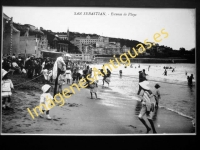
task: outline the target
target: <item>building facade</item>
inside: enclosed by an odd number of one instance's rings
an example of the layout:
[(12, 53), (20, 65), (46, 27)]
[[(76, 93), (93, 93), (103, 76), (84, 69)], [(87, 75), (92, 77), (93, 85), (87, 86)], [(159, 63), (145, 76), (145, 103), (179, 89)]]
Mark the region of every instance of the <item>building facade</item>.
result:
[(9, 55), (16, 54), (16, 56), (19, 50), (20, 33), (20, 31), (16, 29), (13, 25), (13, 20), (12, 16), (10, 19), (6, 14), (3, 13), (3, 48), (2, 53), (5, 54), (11, 54)]
[(41, 36), (39, 43), (39, 47), (37, 47), (41, 50), (45, 50), (48, 49), (48, 43), (47, 36), (45, 35), (43, 36)]
[(70, 36), (69, 30), (68, 28), (67, 33), (58, 33), (56, 34), (60, 39), (65, 40), (69, 40)]
[(40, 39), (35, 36), (20, 36), (20, 42), (19, 47), (20, 45), (20, 49), (18, 53), (18, 54), (22, 54), (26, 56), (29, 56), (34, 54), (36, 57), (40, 57), (41, 55), (41, 49), (38, 47), (40, 47), (39, 42), (40, 44)]

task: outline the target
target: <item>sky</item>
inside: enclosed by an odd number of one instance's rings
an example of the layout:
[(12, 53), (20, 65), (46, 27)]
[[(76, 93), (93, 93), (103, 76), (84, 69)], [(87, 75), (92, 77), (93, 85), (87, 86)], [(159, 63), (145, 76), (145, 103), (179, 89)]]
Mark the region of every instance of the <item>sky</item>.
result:
[[(54, 32), (67, 32), (68, 27), (70, 32), (75, 32), (93, 34), (97, 34), (103, 36), (135, 40), (142, 42), (146, 39), (150, 42), (155, 42), (161, 45), (169, 46), (178, 51), (180, 47), (184, 47), (186, 50), (190, 50), (196, 46), (195, 34), (196, 28), (196, 13), (195, 9), (191, 9), (159, 8), (129, 8), (95, 7), (12, 7), (3, 7), (3, 12), (9, 17), (13, 17), (13, 21), (16, 23), (25, 24), (29, 24), (33, 25), (38, 28), (42, 27), (46, 30), (50, 30)], [(157, 33), (161, 34), (159, 38), (160, 42), (156, 42), (153, 37)], [(84, 12), (95, 12), (96, 15), (85, 15)], [(165, 29), (163, 31), (168, 33), (168, 37), (165, 38), (165, 35), (161, 33), (161, 29)], [(98, 15), (100, 13), (106, 15)]]

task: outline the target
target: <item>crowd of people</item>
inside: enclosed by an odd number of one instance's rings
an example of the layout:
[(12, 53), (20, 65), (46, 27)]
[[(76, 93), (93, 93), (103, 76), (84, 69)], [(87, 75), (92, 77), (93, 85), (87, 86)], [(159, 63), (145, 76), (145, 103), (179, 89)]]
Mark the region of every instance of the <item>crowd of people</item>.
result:
[[(46, 58), (36, 58), (33, 54), (32, 56), (28, 56), (26, 59), (20, 56), (16, 57), (14, 53), (12, 56), (8, 55), (4, 55), (2, 62), (2, 69), (15, 74), (26, 74), (27, 78), (31, 79), (40, 75), (43, 74), (44, 79), (43, 77), (45, 83), (49, 83), (53, 82), (52, 77), (52, 72), (53, 66), (56, 60), (48, 57)], [(69, 85), (72, 78), (72, 83), (75, 82), (79, 81), (84, 74), (84, 76), (89, 73), (89, 69), (91, 73), (91, 68), (85, 63), (87, 62), (73, 62), (69, 60), (65, 60), (65, 63), (67, 67), (67, 71), (68, 83)]]
[[(48, 57), (46, 58), (37, 58), (33, 55), (26, 58), (24, 58), (20, 56), (15, 56), (15, 54), (11, 55), (13, 56), (8, 55), (4, 55), (3, 57), (2, 64), (2, 80), (4, 84), (3, 85), (5, 90), (9, 90), (9, 94), (4, 91), (3, 92), (7, 94), (4, 99), (4, 105), (7, 98), (9, 99), (7, 101), (10, 103), (11, 89), (15, 89), (14, 88), (12, 81), (8, 78), (8, 74), (12, 75), (15, 74), (25, 74), (27, 79), (33, 79), (37, 80), (37, 76), (42, 78), (42, 83), (45, 84), (53, 84), (57, 81), (53, 78), (53, 68), (56, 60)], [(73, 62), (67, 59), (64, 59), (65, 71), (60, 72), (57, 76), (58, 78), (57, 82), (58, 86), (58, 88), (54, 88), (55, 90), (54, 94), (58, 92), (62, 92), (62, 85), (65, 84), (69, 84), (78, 83), (80, 79), (84, 78), (86, 80), (86, 84), (88, 84), (88, 88), (91, 88), (91, 96), (92, 98), (92, 93), (95, 93), (97, 99), (97, 97), (96, 92), (97, 82), (94, 82), (95, 86), (92, 85), (94, 84), (89, 84), (91, 82), (87, 78), (88, 75), (92, 76), (92, 70), (86, 62)], [(104, 74), (103, 81), (103, 85), (105, 81), (109, 86), (109, 78), (111, 73), (109, 69), (107, 69), (107, 73), (105, 74), (102, 68), (101, 73)], [(9, 106), (3, 105), (5, 109), (9, 109)]]

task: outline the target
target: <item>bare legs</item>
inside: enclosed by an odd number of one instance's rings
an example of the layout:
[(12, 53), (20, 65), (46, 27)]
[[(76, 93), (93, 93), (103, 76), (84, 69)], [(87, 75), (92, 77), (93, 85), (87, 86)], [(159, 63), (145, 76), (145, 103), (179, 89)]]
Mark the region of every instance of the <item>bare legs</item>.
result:
[(148, 134), (151, 129), (146, 123), (144, 119), (143, 118), (139, 118), (139, 120), (143, 123), (147, 130), (146, 134), (147, 132)]
[[(146, 122), (143, 118), (139, 118), (139, 120), (143, 123), (147, 130), (146, 134), (147, 132), (148, 134), (151, 129), (146, 123)], [(153, 121), (154, 120), (148, 119), (149, 122), (153, 130), (153, 133), (157, 133), (154, 126)]]
[[(91, 92), (91, 99), (93, 99), (93, 95), (91, 91), (90, 94)], [(97, 100), (97, 95), (98, 94), (94, 93), (96, 97)]]

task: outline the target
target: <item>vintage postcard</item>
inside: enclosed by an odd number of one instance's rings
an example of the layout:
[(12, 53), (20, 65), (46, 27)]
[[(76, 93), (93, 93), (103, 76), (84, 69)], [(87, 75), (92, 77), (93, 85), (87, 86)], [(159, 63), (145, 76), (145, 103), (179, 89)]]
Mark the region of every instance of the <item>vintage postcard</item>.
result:
[(2, 117), (2, 135), (9, 135), (18, 134), (27, 135), (44, 134), (69, 135), (165, 135), (196, 135), (196, 62), (195, 58), (196, 44), (195, 34), (196, 30), (196, 9), (178, 8), (131, 8), (109, 7), (30, 7), (2, 6), (2, 45), (1, 49), (2, 57), (1, 79)]

